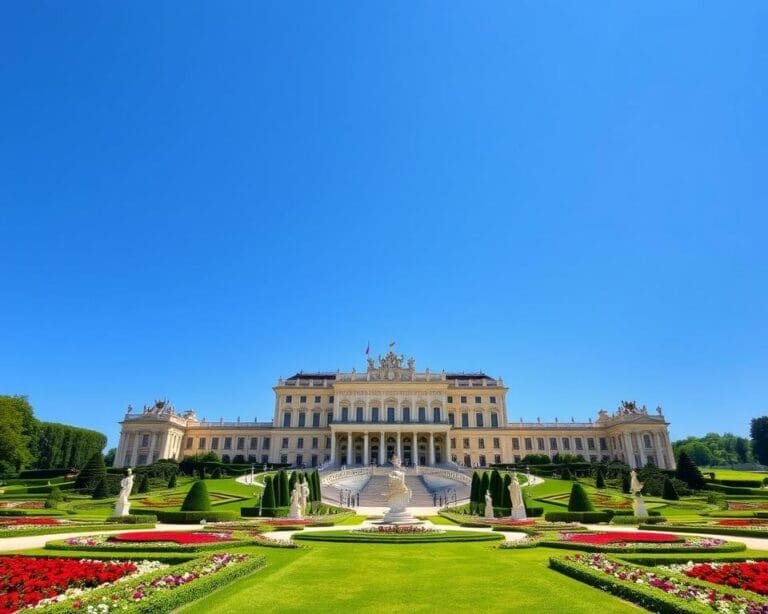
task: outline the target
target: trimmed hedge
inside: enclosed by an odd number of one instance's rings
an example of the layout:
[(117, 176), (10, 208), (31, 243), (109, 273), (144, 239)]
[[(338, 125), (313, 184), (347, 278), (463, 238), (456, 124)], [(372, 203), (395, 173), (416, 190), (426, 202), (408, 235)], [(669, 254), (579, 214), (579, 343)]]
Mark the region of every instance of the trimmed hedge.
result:
[(29, 470), (21, 471), (18, 476), (19, 479), (46, 479), (66, 476), (70, 470), (63, 468), (56, 469), (47, 469)]
[(750, 480), (728, 479), (707, 479), (707, 483), (717, 484), (726, 486), (737, 487), (756, 488), (760, 488), (763, 484), (763, 480)]
[(752, 537), (768, 539), (768, 531), (764, 530), (751, 529), (747, 527), (710, 526), (706, 525), (698, 526), (692, 525), (684, 526), (672, 525), (661, 527), (655, 526), (651, 523), (644, 523), (639, 525), (639, 529), (657, 531), (661, 529), (676, 532), (719, 535), (741, 537)]
[(157, 521), (157, 516), (154, 514), (134, 514), (122, 516), (112, 516), (107, 518), (105, 522), (109, 523), (136, 524), (143, 524)]
[(765, 497), (768, 493), (766, 490), (741, 487), (735, 487), (718, 484), (711, 482), (707, 482), (705, 486), (706, 490), (724, 493), (724, 494), (737, 495), (753, 495)]
[(47, 542), (43, 549), (47, 550), (81, 552), (107, 551), (112, 552), (153, 552), (157, 551), (179, 553), (193, 553), (234, 548), (253, 545), (251, 540), (242, 539), (223, 542), (217, 542), (190, 544), (165, 543), (161, 545), (156, 542), (124, 542), (112, 542), (108, 545), (98, 546), (72, 545), (65, 540), (56, 540)]
[[(746, 550), (746, 545), (740, 542), (726, 542), (722, 545), (706, 548), (686, 547), (670, 543), (654, 547), (641, 543), (635, 545), (623, 546), (599, 545), (580, 542), (572, 542), (542, 539), (539, 543), (542, 547), (558, 548), (598, 553), (649, 553), (672, 554), (705, 553), (738, 552)], [(658, 526), (653, 528), (658, 531)]]
[(475, 532), (448, 531), (441, 533), (432, 533), (407, 535), (400, 535), (389, 533), (364, 533), (348, 531), (319, 531), (308, 533), (300, 533), (293, 536), (293, 540), (356, 543), (400, 543), (405, 544), (420, 543), (455, 542), (499, 541), (504, 539), (503, 535), (491, 532), (483, 533)]
[(194, 524), (198, 523), (202, 520), (209, 522), (230, 521), (238, 519), (238, 514), (234, 511), (164, 511), (158, 510), (153, 512), (157, 517), (160, 522), (172, 524)]
[(666, 522), (666, 518), (661, 516), (645, 517), (640, 517), (632, 515), (616, 515), (610, 520), (610, 524), (615, 525), (632, 525), (644, 523), (651, 525)]
[(610, 521), (613, 515), (606, 512), (557, 512), (550, 511), (545, 513), (545, 520), (552, 522), (579, 522), (587, 524), (593, 524)]

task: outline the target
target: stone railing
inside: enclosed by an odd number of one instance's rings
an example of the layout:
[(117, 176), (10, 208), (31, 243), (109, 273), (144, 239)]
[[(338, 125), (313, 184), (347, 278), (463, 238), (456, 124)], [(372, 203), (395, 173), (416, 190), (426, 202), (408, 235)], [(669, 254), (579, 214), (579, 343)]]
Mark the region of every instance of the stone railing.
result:
[(462, 473), (448, 469), (436, 467), (424, 467), (418, 466), (414, 472), (418, 475), (433, 475), (443, 477), (467, 485), (471, 485), (471, 478), (468, 476)]
[(330, 485), (342, 480), (362, 476), (369, 476), (374, 474), (372, 465), (367, 467), (359, 467), (348, 469), (343, 469), (327, 474), (321, 478), (321, 485)]

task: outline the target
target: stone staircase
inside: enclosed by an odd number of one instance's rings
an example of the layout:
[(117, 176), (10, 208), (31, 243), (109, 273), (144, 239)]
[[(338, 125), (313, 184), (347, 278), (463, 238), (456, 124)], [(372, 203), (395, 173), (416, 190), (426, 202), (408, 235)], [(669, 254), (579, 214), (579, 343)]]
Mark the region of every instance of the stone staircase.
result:
[[(360, 506), (371, 507), (387, 507), (386, 493), (388, 486), (388, 477), (384, 475), (373, 475), (360, 493)], [(406, 483), (412, 492), (412, 497), (408, 507), (432, 507), (434, 504), (433, 492), (425, 483), (421, 476), (406, 476)], [(469, 488), (457, 483), (456, 487), (459, 492), (459, 498), (463, 497), (463, 489)]]

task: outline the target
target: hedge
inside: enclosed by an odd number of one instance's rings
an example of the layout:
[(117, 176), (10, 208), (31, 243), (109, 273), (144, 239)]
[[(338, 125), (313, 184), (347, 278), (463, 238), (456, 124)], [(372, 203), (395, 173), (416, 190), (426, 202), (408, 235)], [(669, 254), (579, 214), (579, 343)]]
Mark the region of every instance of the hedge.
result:
[(216, 542), (189, 544), (166, 543), (148, 542), (135, 543), (127, 542), (112, 542), (108, 545), (91, 546), (70, 544), (65, 540), (56, 540), (47, 542), (43, 549), (48, 550), (78, 552), (86, 551), (91, 552), (97, 551), (120, 552), (153, 552), (157, 551), (179, 553), (193, 553), (234, 548), (253, 545), (251, 540), (240, 539), (224, 542)]
[(639, 525), (639, 529), (658, 531), (662, 529), (674, 532), (720, 535), (740, 537), (752, 537), (768, 539), (768, 531), (764, 530), (751, 529), (747, 527), (743, 527), (711, 526), (707, 525), (699, 526), (690, 525), (686, 526), (672, 525), (661, 527), (655, 526), (651, 523), (644, 523)]
[(419, 543), (452, 542), (499, 541), (504, 539), (503, 535), (490, 532), (484, 533), (472, 532), (449, 531), (438, 533), (433, 533), (405, 535), (400, 535), (388, 533), (366, 533), (347, 531), (319, 531), (308, 533), (299, 533), (292, 537), (295, 540), (355, 543), (399, 543), (406, 544)]
[(616, 515), (610, 520), (610, 524), (615, 525), (633, 525), (643, 523), (651, 525), (659, 523), (665, 522), (666, 518), (661, 516), (645, 517), (640, 517), (632, 515)]
[(66, 476), (70, 470), (63, 468), (57, 468), (55, 469), (47, 469), (27, 470), (19, 472), (18, 478), (22, 480), (27, 479), (46, 479)]
[(768, 493), (768, 491), (760, 489), (755, 489), (743, 487), (735, 487), (718, 484), (711, 482), (707, 482), (705, 488), (710, 491), (720, 492), (725, 494), (736, 495), (756, 495), (765, 497)]
[(600, 545), (577, 542), (562, 541), (542, 539), (539, 543), (542, 547), (558, 548), (597, 553), (654, 553), (673, 554), (738, 552), (746, 550), (746, 545), (740, 542), (726, 542), (721, 545), (707, 548), (685, 547), (672, 543), (654, 547), (647, 544), (640, 543), (636, 545), (622, 546)]
[[(262, 517), (267, 517), (286, 518), (290, 513), (290, 507), (262, 507)], [(249, 508), (245, 507), (241, 509), (241, 515), (245, 517), (253, 517), (258, 516), (259, 507), (253, 507)], [(246, 511), (248, 513), (242, 513)]]
[[(0, 538), (45, 535), (62, 533), (85, 532), (112, 531), (119, 527), (115, 524), (83, 524), (83, 526), (72, 526), (74, 525), (58, 526), (38, 527), (27, 529), (5, 530), (0, 530)], [(156, 527), (154, 523), (141, 524), (124, 527), (131, 530), (142, 529), (152, 529)]]
[(153, 512), (157, 517), (160, 522), (172, 524), (194, 524), (199, 523), (202, 519), (208, 522), (231, 521), (238, 518), (238, 514), (234, 511), (164, 511), (158, 510)]
[(157, 516), (153, 513), (151, 514), (135, 514), (120, 516), (112, 516), (107, 518), (105, 522), (109, 523), (138, 524), (148, 523), (157, 521)]
[(588, 524), (593, 524), (610, 521), (613, 515), (606, 512), (570, 512), (550, 511), (545, 513), (545, 520), (552, 522), (580, 522)]
[(709, 484), (716, 484), (733, 487), (760, 488), (763, 484), (763, 480), (750, 480), (728, 479), (709, 479), (705, 481)]

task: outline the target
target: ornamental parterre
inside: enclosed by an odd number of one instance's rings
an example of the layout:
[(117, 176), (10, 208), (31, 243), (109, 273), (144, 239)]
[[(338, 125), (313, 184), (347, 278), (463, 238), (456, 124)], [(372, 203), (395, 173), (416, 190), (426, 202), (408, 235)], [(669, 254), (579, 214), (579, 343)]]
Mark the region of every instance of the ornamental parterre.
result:
[(674, 543), (686, 541), (682, 537), (675, 535), (666, 533), (636, 532), (612, 532), (579, 532), (575, 533), (563, 532), (560, 536), (561, 541), (575, 542), (596, 545), (617, 545), (639, 543)]
[(694, 563), (690, 561), (685, 564), (663, 566), (664, 569), (673, 573), (678, 573), (709, 582), (750, 591), (762, 595), (768, 595), (768, 562), (759, 562), (751, 561), (728, 563)]
[(172, 542), (178, 544), (200, 544), (233, 541), (232, 532), (210, 532), (164, 531), (147, 531), (143, 532), (126, 532), (111, 536), (108, 541), (121, 542)]
[(5, 530), (11, 530), (23, 528), (27, 528), (41, 526), (51, 526), (68, 524), (70, 523), (66, 520), (48, 517), (0, 517), (0, 529)]
[(676, 569), (672, 569), (673, 573), (667, 573), (671, 570), (663, 567), (646, 569), (628, 564), (620, 563), (610, 560), (603, 554), (579, 554), (564, 557), (564, 561), (579, 566), (583, 566), (616, 579), (660, 591), (678, 599), (710, 607), (714, 611), (732, 614), (768, 614), (768, 604), (729, 593), (687, 582), (684, 577), (675, 577)]

